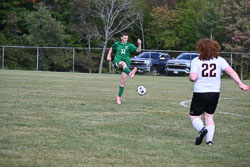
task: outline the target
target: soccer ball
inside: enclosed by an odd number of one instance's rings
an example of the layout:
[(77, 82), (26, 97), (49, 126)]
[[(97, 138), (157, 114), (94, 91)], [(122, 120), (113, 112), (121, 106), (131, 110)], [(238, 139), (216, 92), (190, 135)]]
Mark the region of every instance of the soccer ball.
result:
[(145, 87), (143, 86), (139, 86), (137, 89), (137, 91), (138, 95), (142, 95), (141, 96), (146, 94), (147, 91)]

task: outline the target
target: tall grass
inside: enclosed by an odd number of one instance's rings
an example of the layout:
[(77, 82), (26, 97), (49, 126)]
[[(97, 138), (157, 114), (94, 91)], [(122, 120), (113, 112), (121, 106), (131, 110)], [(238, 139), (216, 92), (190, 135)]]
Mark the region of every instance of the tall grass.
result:
[[(221, 96), (215, 117), (216, 125), (216, 133), (214, 139), (214, 144), (211, 148), (204, 143), (195, 147), (194, 143), (197, 133), (191, 125), (188, 116), (189, 108), (180, 105), (181, 101), (190, 100), (192, 96), (193, 84), (185, 77), (145, 76), (137, 75), (132, 79), (128, 78), (122, 99), (122, 105), (117, 105), (115, 102), (121, 75), (105, 74), (63, 73), (55, 72), (20, 71), (0, 70), (0, 166), (6, 167), (11, 166), (15, 167), (80, 166), (164, 166), (224, 166), (228, 167), (239, 166), (249, 166), (250, 162), (250, 120), (250, 91), (242, 92), (231, 79), (223, 79), (222, 84)], [(136, 88), (140, 85), (146, 86), (148, 93), (144, 96), (136, 95)], [(190, 106), (190, 101), (185, 104)], [(244, 82), (250, 84), (249, 80)]]

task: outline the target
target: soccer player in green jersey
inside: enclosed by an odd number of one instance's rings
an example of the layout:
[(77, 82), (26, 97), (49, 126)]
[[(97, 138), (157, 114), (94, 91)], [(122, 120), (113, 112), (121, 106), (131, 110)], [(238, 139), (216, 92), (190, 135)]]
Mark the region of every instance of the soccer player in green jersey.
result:
[(137, 70), (136, 66), (132, 71), (128, 68), (130, 64), (130, 57), (131, 53), (136, 52), (141, 52), (141, 40), (139, 39), (137, 40), (138, 46), (138, 47), (135, 46), (131, 43), (127, 42), (128, 40), (128, 34), (126, 33), (122, 33), (121, 36), (121, 41), (117, 42), (115, 42), (109, 50), (107, 57), (107, 61), (111, 61), (111, 54), (114, 49), (116, 52), (114, 60), (114, 63), (117, 68), (121, 69), (121, 81), (118, 95), (116, 99), (117, 104), (121, 104), (121, 97), (123, 93), (127, 76), (128, 75), (132, 78), (133, 78)]

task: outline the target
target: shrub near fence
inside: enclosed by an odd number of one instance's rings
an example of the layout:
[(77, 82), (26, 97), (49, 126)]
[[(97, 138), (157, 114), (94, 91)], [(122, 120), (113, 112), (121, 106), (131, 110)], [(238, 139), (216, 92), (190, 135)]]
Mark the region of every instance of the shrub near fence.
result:
[[(0, 60), (1, 61), (2, 69), (30, 70), (45, 71), (56, 71), (73, 72), (96, 73), (98, 72), (99, 66), (102, 50), (102, 48), (94, 48), (72, 47), (44, 47), (22, 46), (0, 46), (1, 55)], [(249, 71), (250, 73), (250, 53), (243, 53), (221, 52), (221, 56), (225, 58), (230, 65), (236, 70), (241, 77), (248, 80), (250, 76)], [(174, 58), (181, 53), (186, 52), (195, 52), (193, 51), (185, 51), (163, 50), (153, 50), (145, 49), (142, 51), (153, 51), (151, 52), (159, 51), (169, 53), (172, 58)], [(109, 63), (106, 61), (104, 61), (103, 68), (104, 73), (109, 71)]]

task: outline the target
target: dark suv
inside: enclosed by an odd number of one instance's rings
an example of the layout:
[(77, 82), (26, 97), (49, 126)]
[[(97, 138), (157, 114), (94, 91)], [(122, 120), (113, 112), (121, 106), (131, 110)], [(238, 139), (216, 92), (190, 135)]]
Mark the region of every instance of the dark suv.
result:
[(198, 53), (182, 53), (175, 59), (170, 60), (167, 62), (165, 70), (167, 75), (185, 75), (190, 73), (190, 67), (192, 59), (193, 59), (199, 55)]
[(139, 54), (139, 55), (132, 58), (131, 59), (131, 63), (129, 67), (130, 69), (134, 69), (132, 68), (137, 67), (137, 72), (140, 73), (151, 73), (154, 75), (165, 74), (165, 66), (167, 62), (170, 58), (170, 55), (166, 53), (158, 52), (143, 52)]

